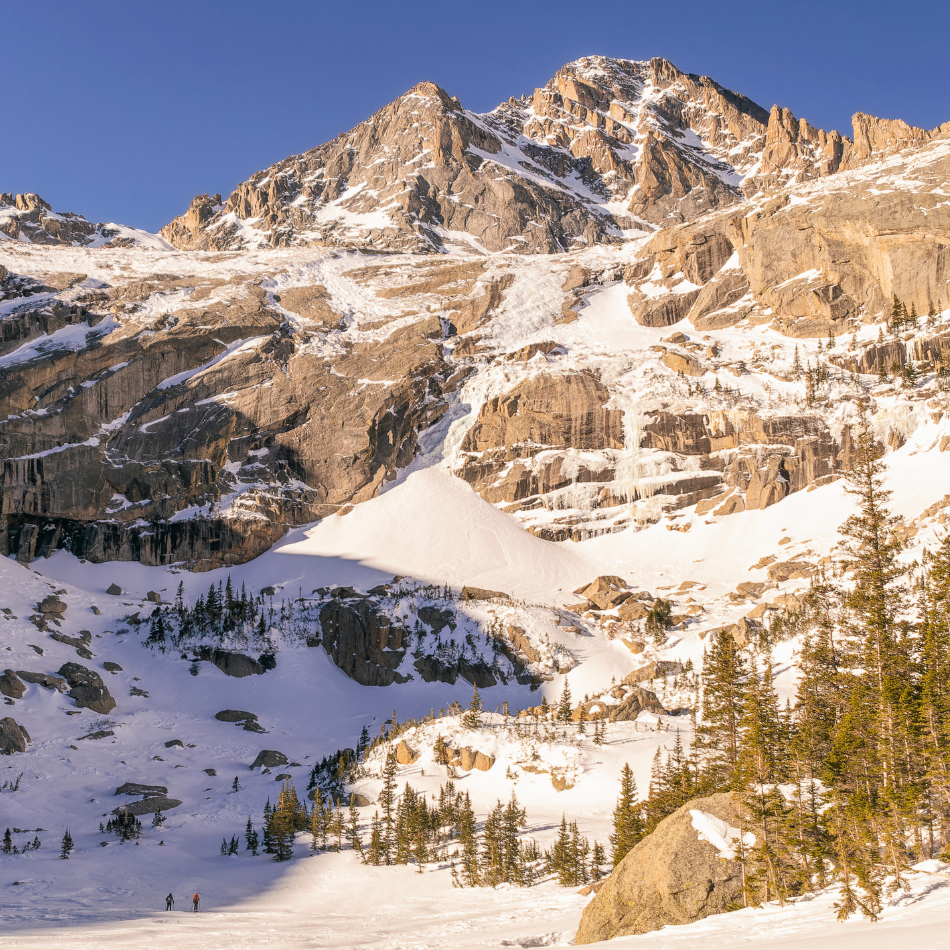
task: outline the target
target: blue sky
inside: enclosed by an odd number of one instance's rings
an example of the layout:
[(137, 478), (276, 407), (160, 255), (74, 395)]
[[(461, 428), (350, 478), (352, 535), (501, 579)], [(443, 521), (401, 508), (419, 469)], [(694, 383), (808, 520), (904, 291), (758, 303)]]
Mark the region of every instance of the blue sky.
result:
[(0, 191), (36, 191), (56, 208), (154, 230), (185, 209), (195, 193), (226, 193), (255, 171), (343, 132), (421, 80), (432, 79), (477, 112), (543, 84), (566, 62), (591, 53), (641, 60), (663, 55), (684, 71), (708, 75), (768, 108), (776, 101), (817, 126), (851, 134), (850, 116), (857, 110), (929, 127), (950, 120), (950, 88), (947, 49), (950, 38), (950, 3), (804, 0), (733, 2), (583, 0), (339, 2), (332, 0), (189, 0), (2, 0), (3, 134), (0, 138)]

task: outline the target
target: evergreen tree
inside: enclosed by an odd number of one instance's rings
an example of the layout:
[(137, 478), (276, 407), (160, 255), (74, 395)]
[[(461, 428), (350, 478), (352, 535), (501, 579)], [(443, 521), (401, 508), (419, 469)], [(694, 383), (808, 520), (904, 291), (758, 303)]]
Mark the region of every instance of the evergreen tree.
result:
[(68, 859), (71, 853), (74, 849), (74, 843), (68, 828), (67, 828), (61, 841), (60, 856), (63, 859)]
[(625, 764), (622, 770), (620, 795), (613, 814), (613, 832), (610, 837), (612, 852), (612, 863), (615, 868), (624, 857), (643, 836), (644, 828), (639, 804), (635, 778), (629, 764)]
[(465, 886), (471, 887), (480, 886), (480, 865), (479, 846), (476, 820), (468, 792), (466, 792), (460, 804), (457, 819), (458, 834), (462, 850), (462, 867), (461, 878)]
[(702, 719), (697, 728), (696, 746), (704, 760), (706, 774), (713, 787), (724, 789), (734, 787), (737, 779), (739, 744), (739, 725), (744, 706), (746, 686), (749, 674), (748, 664), (731, 634), (721, 629), (711, 635), (709, 648), (704, 661), (702, 676)]
[(557, 720), (563, 722), (570, 722), (572, 714), (572, 701), (570, 687), (567, 677), (565, 677), (563, 688), (557, 711)]
[(252, 856), (257, 856), (259, 843), (257, 833), (253, 826), (250, 816), (248, 817), (244, 836), (247, 850), (251, 851)]
[(394, 749), (390, 748), (386, 755), (383, 772), (383, 785), (378, 799), (382, 812), (382, 840), (381, 845), (384, 864), (392, 865), (396, 811), (396, 777), (398, 766)]
[(347, 829), (347, 835), (350, 846), (356, 853), (362, 857), (363, 851), (363, 847), (360, 832), (359, 816), (355, 802), (355, 795), (351, 794), (350, 799), (349, 811)]
[(483, 710), (483, 705), (478, 690), (477, 685), (473, 683), (473, 693), (466, 713), (463, 719), (463, 725), (471, 729), (475, 729), (479, 727), (481, 720), (481, 714)]
[(10, 828), (8, 827), (5, 831), (3, 837), (2, 846), (0, 849), (3, 853), (10, 854), (13, 850), (13, 843)]

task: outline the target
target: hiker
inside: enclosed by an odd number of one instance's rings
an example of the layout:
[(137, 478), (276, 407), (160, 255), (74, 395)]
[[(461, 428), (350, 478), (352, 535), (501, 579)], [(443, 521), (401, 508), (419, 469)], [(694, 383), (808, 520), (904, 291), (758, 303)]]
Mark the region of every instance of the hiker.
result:
[(166, 898), (166, 911), (172, 911), (174, 903), (174, 899), (172, 893), (169, 893)]
[(199, 912), (199, 900), (200, 900), (198, 892), (196, 891), (193, 896), (193, 900), (194, 910), (195, 913)]

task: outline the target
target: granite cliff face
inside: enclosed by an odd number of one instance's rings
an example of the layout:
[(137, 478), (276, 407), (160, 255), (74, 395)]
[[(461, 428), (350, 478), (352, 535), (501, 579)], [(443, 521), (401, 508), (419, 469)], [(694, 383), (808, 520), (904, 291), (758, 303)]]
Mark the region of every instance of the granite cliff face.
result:
[[(444, 466), (543, 539), (570, 541), (659, 521), (686, 531), (690, 520), (759, 509), (848, 471), (857, 403), (870, 397), (881, 447), (900, 446), (924, 416), (942, 419), (950, 302), (950, 218), (944, 192), (950, 169), (950, 125), (927, 131), (858, 114), (854, 140), (816, 129), (778, 106), (767, 112), (740, 95), (657, 59), (647, 63), (591, 57), (569, 64), (536, 93), (477, 116), (432, 83), (422, 83), (340, 138), (257, 174), (227, 198), (201, 196), (158, 237), (53, 213), (37, 195), (0, 196), (0, 550), (27, 562), (62, 547), (90, 560), (120, 559), (209, 569), (254, 558), (291, 527), (326, 518), (374, 496), (414, 459)], [(911, 361), (923, 385), (873, 390)], [(907, 307), (902, 327), (890, 324), (895, 296)]]

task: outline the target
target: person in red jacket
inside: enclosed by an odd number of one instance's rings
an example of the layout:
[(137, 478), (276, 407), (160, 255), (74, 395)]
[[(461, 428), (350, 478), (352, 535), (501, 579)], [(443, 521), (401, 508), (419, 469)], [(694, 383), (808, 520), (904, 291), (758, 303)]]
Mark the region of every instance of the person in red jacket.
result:
[(196, 891), (193, 896), (193, 901), (194, 911), (196, 914), (199, 910), (199, 904), (200, 898), (198, 892)]

